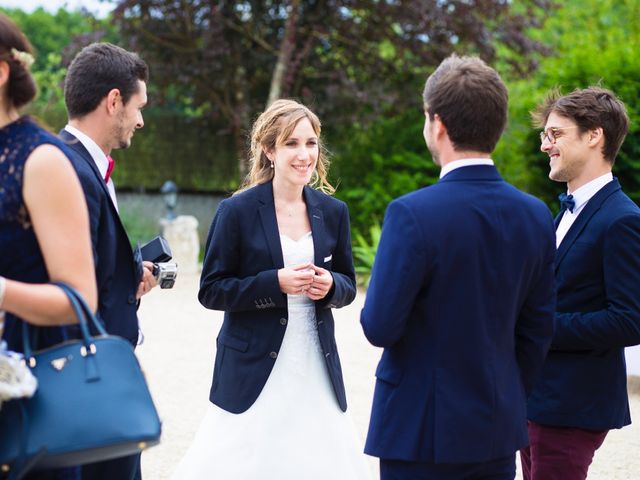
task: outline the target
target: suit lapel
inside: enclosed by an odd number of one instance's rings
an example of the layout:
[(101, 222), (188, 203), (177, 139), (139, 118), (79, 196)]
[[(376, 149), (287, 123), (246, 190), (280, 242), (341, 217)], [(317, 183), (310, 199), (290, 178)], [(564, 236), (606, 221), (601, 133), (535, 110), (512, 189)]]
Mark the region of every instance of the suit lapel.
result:
[(93, 158), (84, 146), (74, 135), (63, 129), (59, 134), (60, 138), (64, 141), (67, 146), (77, 152), (80, 156), (90, 167), (106, 195), (111, 197), (106, 184)]
[(600, 209), (607, 198), (615, 192), (621, 189), (618, 180), (614, 179), (599, 190), (587, 203), (582, 211), (572, 225), (563, 239), (558, 248), (556, 258), (556, 271), (567, 252), (580, 235), (596, 212)]
[(555, 229), (556, 231), (558, 227), (563, 216), (563, 213), (565, 212), (560, 212), (554, 219), (554, 223)]
[(326, 237), (325, 230), (323, 213), (320, 207), (315, 191), (310, 186), (305, 186), (303, 192), (304, 197), (307, 205), (307, 211), (311, 227), (314, 246), (314, 263), (316, 266), (320, 266), (324, 265), (323, 255), (328, 251), (324, 247), (324, 241)]
[(254, 187), (257, 189), (259, 206), (258, 209), (266, 239), (272, 259), (275, 268), (279, 269), (284, 267), (284, 263), (280, 238), (277, 222), (273, 197), (273, 189), (271, 181)]
[[(259, 205), (258, 209), (262, 225), (273, 262), (276, 268), (284, 268), (284, 263), (273, 197), (273, 187), (271, 182), (256, 186)], [(310, 187), (304, 186), (303, 194), (307, 208), (308, 216), (311, 227), (314, 246), (314, 264), (319, 266), (323, 265), (323, 259), (325, 231), (323, 212), (320, 206), (316, 192)]]
[(107, 197), (113, 215), (122, 232), (127, 239), (127, 245), (131, 248), (126, 230), (123, 225), (119, 214), (111, 198), (111, 196), (106, 184), (93, 158), (84, 146), (74, 135), (63, 129), (60, 133), (59, 136), (69, 148), (73, 149), (89, 166), (96, 177), (98, 183)]

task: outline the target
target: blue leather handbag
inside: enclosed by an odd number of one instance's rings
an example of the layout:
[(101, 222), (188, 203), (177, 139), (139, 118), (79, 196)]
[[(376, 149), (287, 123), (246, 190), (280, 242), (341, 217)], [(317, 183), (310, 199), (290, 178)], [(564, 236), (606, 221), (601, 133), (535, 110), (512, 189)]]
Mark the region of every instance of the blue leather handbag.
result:
[[(119, 337), (108, 335), (79, 294), (67, 285), (57, 284), (68, 296), (78, 319), (82, 338), (61, 343), (40, 351), (32, 352), (27, 323), (23, 324), (25, 359), (39, 384), (33, 398), (8, 401), (0, 411), (0, 471), (16, 480), (27, 471), (85, 464), (133, 454), (158, 443), (161, 432), (161, 424), (137, 359), (130, 343)], [(92, 323), (99, 335), (91, 337), (88, 322)]]

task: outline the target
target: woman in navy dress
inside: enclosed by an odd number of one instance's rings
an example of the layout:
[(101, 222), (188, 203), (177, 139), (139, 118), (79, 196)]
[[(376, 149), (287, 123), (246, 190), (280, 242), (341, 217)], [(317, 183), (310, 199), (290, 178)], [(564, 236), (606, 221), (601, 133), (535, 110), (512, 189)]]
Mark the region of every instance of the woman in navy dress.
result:
[[(97, 296), (91, 246), (88, 213), (80, 184), (70, 163), (63, 152), (64, 146), (59, 140), (39, 127), (30, 118), (19, 115), (19, 109), (30, 102), (36, 94), (36, 86), (28, 68), (33, 60), (30, 43), (16, 26), (5, 16), (0, 14), (0, 314), (3, 319), (2, 337), (7, 343), (10, 350), (22, 351), (22, 321), (39, 327), (37, 348), (46, 347), (63, 340), (62, 325), (76, 323), (71, 306), (62, 290), (48, 282), (62, 281), (76, 288), (84, 297), (93, 310), (97, 306)], [(30, 473), (26, 478), (30, 480), (80, 479), (78, 467)]]

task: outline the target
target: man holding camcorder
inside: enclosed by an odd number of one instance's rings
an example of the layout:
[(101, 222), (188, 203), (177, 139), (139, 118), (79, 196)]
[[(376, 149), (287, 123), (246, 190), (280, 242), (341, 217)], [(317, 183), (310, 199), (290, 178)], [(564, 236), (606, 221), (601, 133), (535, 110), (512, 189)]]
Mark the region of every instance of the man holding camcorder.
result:
[[(169, 262), (172, 258), (171, 250), (167, 241), (162, 237), (157, 237), (150, 242), (146, 244), (139, 249), (141, 258), (145, 261), (152, 262), (152, 273), (157, 283), (161, 289), (173, 288), (177, 274), (177, 264)], [(137, 250), (134, 255), (138, 255)]]
[[(175, 265), (162, 263), (171, 257), (169, 247), (159, 238), (133, 251), (119, 216), (113, 181), (111, 177), (114, 163), (110, 155), (111, 150), (129, 147), (135, 131), (143, 126), (142, 110), (147, 101), (146, 84), (148, 77), (148, 67), (136, 54), (107, 43), (96, 43), (86, 47), (76, 55), (69, 68), (65, 83), (65, 101), (70, 121), (59, 135), (70, 147), (68, 154), (82, 184), (88, 207), (98, 290), (98, 314), (109, 333), (125, 338), (135, 346), (138, 342), (139, 334), (137, 311), (140, 297), (147, 293), (160, 282), (162, 288), (171, 288), (177, 271)], [(82, 466), (82, 480), (114, 479), (129, 480), (141, 478), (139, 465), (140, 454)]]

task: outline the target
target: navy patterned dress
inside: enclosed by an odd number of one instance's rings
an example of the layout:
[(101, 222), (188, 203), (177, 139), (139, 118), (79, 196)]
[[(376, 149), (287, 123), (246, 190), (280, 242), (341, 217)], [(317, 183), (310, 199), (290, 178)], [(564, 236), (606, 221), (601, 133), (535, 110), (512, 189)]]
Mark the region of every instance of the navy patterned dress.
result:
[[(53, 144), (64, 150), (64, 144), (58, 139), (38, 126), (28, 117), (22, 117), (0, 129), (0, 253), (0, 275), (9, 279), (29, 283), (47, 283), (49, 279), (44, 261), (22, 194), (25, 162), (34, 149), (43, 144)], [(10, 350), (22, 352), (22, 320), (8, 313), (5, 316), (3, 339), (7, 341)], [(62, 327), (39, 327), (32, 341), (32, 348), (40, 349), (62, 341), (64, 337)], [(79, 467), (63, 469), (37, 472), (27, 475), (26, 480), (80, 480)]]

